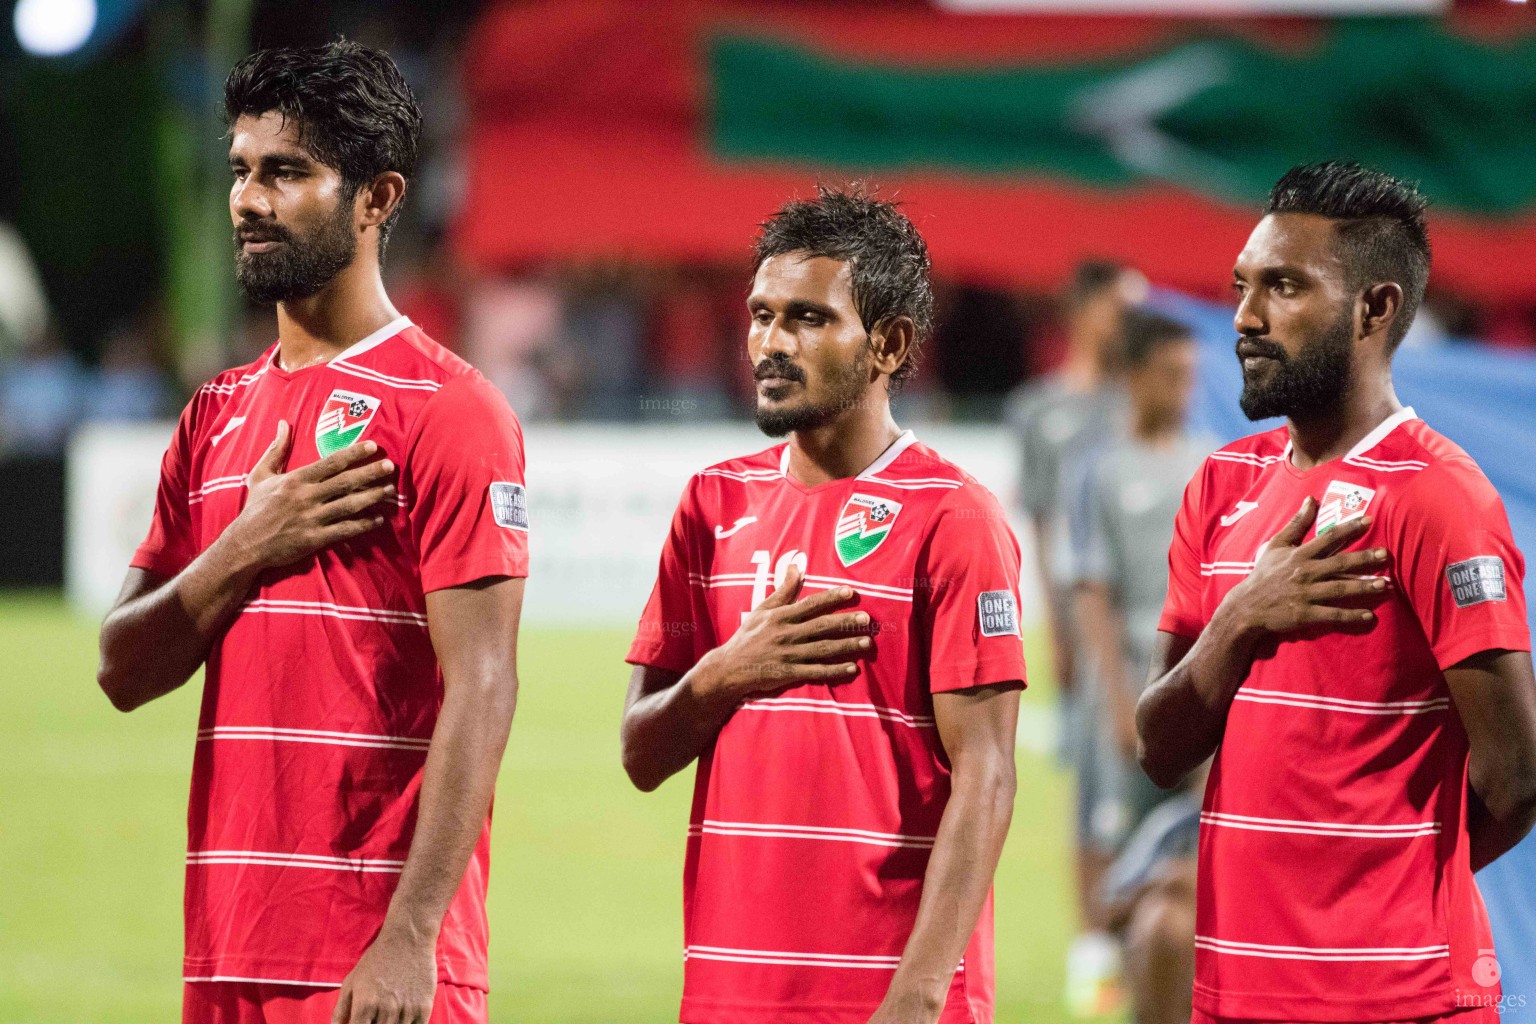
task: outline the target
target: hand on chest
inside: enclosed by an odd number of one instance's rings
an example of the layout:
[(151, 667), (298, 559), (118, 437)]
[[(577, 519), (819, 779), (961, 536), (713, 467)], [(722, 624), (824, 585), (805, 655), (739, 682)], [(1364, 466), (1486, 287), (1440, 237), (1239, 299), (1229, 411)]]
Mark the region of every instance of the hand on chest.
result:
[(916, 562), (920, 547), (921, 518), (902, 499), (855, 487), (851, 493), (799, 497), (758, 507), (725, 508), (708, 539), (708, 569), (700, 581), (708, 590), (710, 607), (722, 640), (738, 627), (742, 617), (783, 584), (792, 564), (803, 574), (802, 595), (844, 586), (855, 589), (858, 604), (879, 624), (906, 620), (917, 588)]

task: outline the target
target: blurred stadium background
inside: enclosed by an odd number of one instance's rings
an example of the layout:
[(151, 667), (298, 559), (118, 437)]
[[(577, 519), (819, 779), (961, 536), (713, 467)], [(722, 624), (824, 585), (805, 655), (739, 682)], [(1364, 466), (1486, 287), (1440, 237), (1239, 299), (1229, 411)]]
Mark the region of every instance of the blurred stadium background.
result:
[[(940, 287), (940, 329), (896, 414), (1018, 508), (1017, 446), (1002, 421), (1008, 393), (1059, 363), (1065, 342), (1057, 296), (1083, 258), (1122, 260), (1151, 280), (1151, 304), (1190, 323), (1203, 344), (1196, 423), (1220, 438), (1252, 430), (1239, 414), (1226, 281), (1268, 184), (1293, 163), (1343, 155), (1419, 181), (1431, 198), (1435, 261), (1430, 297), (1398, 362), (1401, 397), (1476, 456), (1504, 495), (1524, 550), (1536, 551), (1536, 22), (1517, 0), (736, 0), (519, 0), (426, 4), (323, 0), (4, 0), (0, 81), (0, 700), (0, 1021), (154, 1023), (177, 1019), (184, 804), (196, 713), (196, 685), (125, 720), (94, 689), (95, 626), (147, 524), (160, 453), (185, 396), (220, 368), (250, 360), (276, 336), (272, 310), (246, 307), (233, 285), (217, 95), (228, 67), (253, 46), (318, 44), (339, 33), (392, 52), (427, 111), (427, 152), (385, 267), (395, 304), (503, 387), (526, 424), (534, 540), (519, 714), (500, 786), (492, 906), (494, 1019), (565, 1023), (674, 1020), (681, 976), (680, 877), (689, 782), (673, 781), (654, 798), (631, 791), (617, 761), (623, 654), (677, 493), (693, 469), (762, 444), (745, 415), (751, 391), (742, 351), (748, 249), (756, 222), (818, 181), (866, 177), (900, 196), (931, 245)], [(999, 1021), (1060, 1020), (1063, 953), (1074, 929), (1069, 776), (1055, 763), (1051, 658), (1036, 626), (1020, 741), (1021, 795), (998, 886)], [(1479, 877), (1495, 923), (1511, 1021), (1536, 1019), (1536, 849), (1530, 842)]]

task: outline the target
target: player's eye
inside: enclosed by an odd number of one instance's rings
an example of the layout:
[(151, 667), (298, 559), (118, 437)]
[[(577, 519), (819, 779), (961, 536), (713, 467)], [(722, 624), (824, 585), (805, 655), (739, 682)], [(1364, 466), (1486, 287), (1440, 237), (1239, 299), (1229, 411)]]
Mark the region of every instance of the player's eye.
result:
[(753, 318), (756, 323), (766, 326), (772, 322), (773, 318), (773, 314), (767, 310), (758, 310), (753, 314)]
[(1276, 292), (1284, 297), (1291, 297), (1295, 295), (1299, 289), (1294, 281), (1287, 279), (1280, 279), (1274, 286)]

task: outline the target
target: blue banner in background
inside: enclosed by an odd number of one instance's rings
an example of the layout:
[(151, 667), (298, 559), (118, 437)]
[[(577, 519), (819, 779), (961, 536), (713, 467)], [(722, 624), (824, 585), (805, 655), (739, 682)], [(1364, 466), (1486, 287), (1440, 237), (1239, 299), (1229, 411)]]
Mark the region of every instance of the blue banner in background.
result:
[[(1427, 423), (1462, 447), (1476, 460), (1504, 500), (1517, 544), (1529, 562), (1536, 553), (1536, 356), (1467, 343), (1427, 348), (1404, 348), (1395, 357), (1393, 375), (1398, 397)], [(1536, 1024), (1536, 839), (1534, 835), (1476, 876), (1492, 921), (1505, 998), (1502, 1019), (1513, 1024)], [(1280, 420), (1249, 422), (1236, 404), (1241, 388), (1231, 308), (1160, 292), (1151, 305), (1192, 326), (1201, 344), (1200, 379), (1194, 413), (1196, 424), (1225, 442), (1278, 425)], [(1527, 607), (1536, 615), (1536, 600)]]

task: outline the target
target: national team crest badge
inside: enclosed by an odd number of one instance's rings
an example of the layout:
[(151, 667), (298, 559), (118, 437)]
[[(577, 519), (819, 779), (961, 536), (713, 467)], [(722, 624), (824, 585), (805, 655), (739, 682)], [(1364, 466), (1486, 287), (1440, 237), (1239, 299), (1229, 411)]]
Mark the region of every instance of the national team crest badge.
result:
[(331, 392), (322, 409), (315, 427), (315, 443), (320, 456), (326, 457), (356, 442), (361, 436), (373, 418), (381, 403), (379, 398), (339, 389)]
[(1340, 481), (1330, 481), (1319, 505), (1316, 521), (1316, 534), (1322, 534), (1333, 528), (1365, 515), (1376, 492), (1372, 489), (1357, 484)]
[(874, 552), (889, 535), (902, 507), (901, 503), (886, 498), (854, 493), (849, 499), (839, 515), (835, 532), (835, 545), (839, 558), (845, 566), (850, 566)]

